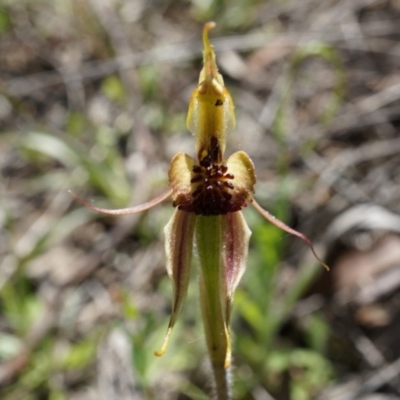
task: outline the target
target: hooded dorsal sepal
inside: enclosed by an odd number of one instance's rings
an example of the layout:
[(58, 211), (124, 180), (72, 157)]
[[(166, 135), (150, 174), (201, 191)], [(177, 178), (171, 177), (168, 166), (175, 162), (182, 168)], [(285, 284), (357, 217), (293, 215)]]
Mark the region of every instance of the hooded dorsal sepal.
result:
[(234, 107), (232, 99), (224, 84), (223, 77), (219, 74), (213, 47), (209, 41), (208, 34), (209, 30), (215, 27), (215, 22), (209, 22), (205, 24), (203, 31), (203, 66), (199, 78), (199, 83), (191, 97), (187, 119), (187, 124), (188, 128), (196, 138), (196, 149), (199, 162), (207, 157), (213, 152), (215, 152), (215, 139), (217, 142), (218, 147), (217, 162), (222, 160), (226, 145), (226, 135), (234, 128), (235, 124)]

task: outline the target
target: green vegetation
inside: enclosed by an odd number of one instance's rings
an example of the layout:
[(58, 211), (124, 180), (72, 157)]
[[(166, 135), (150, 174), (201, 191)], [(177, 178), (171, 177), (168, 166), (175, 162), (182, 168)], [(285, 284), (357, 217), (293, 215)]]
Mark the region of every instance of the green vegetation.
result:
[[(314, 186), (321, 172), (339, 151), (371, 139), (362, 135), (343, 143), (334, 122), (341, 109), (365, 94), (365, 85), (353, 63), (357, 58), (346, 39), (342, 39), (336, 13), (322, 29), (313, 21), (331, 14), (326, 10), (312, 10), (296, 1), (158, 1), (110, 1), (107, 10), (95, 5), (97, 1), (5, 0), (0, 2), (0, 343), (0, 399), (73, 400), (97, 398), (104, 386), (120, 398), (149, 399), (207, 399), (209, 391), (207, 362), (197, 294), (198, 278), (194, 267), (188, 296), (165, 356), (157, 359), (152, 353), (162, 344), (172, 300), (172, 290), (165, 270), (162, 230), (173, 210), (170, 202), (139, 216), (114, 218), (101, 216), (76, 204), (66, 190), (72, 189), (102, 208), (120, 208), (143, 202), (166, 186), (170, 157), (178, 151), (192, 152), (194, 140), (184, 126), (190, 91), (195, 87), (201, 62), (198, 38), (205, 20), (217, 21), (215, 47), (226, 83), (234, 99), (238, 123), (228, 142), (227, 154), (243, 148), (254, 160), (259, 174), (256, 190), (265, 207), (282, 220), (317, 240), (321, 239), (333, 213), (352, 204), (354, 197), (342, 195), (340, 184), (355, 182), (362, 173), (355, 168), (338, 173), (338, 185)], [(328, 347), (334, 333), (322, 306), (303, 313), (299, 311), (310, 286), (324, 269), (306, 256), (308, 248), (255, 216), (253, 210), (245, 210), (252, 236), (247, 270), (235, 296), (232, 321), (234, 399), (241, 400), (266, 398), (256, 394), (265, 391), (278, 399), (303, 400), (315, 398), (347, 368), (338, 369)], [(358, 16), (376, 11), (366, 7), (352, 10)], [(341, 196), (328, 212), (327, 205), (337, 191)], [(356, 71), (354, 81), (345, 80), (350, 68)], [(390, 5), (382, 6), (382, 13), (390, 13)], [(384, 129), (377, 137), (387, 137)]]

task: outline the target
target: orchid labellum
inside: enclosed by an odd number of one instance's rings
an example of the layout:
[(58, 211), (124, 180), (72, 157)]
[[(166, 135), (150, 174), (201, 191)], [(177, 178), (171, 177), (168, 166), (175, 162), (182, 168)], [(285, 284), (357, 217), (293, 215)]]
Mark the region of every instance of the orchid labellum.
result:
[(172, 159), (168, 175), (170, 190), (149, 202), (135, 207), (117, 210), (107, 210), (93, 206), (76, 196), (78, 201), (90, 209), (104, 214), (115, 215), (132, 214), (146, 210), (171, 197), (175, 210), (164, 230), (165, 236), (166, 268), (173, 283), (174, 295), (171, 317), (163, 345), (155, 354), (160, 357), (166, 351), (169, 339), (187, 292), (192, 261), (192, 249), (196, 249), (199, 262), (199, 279), (201, 307), (207, 345), (215, 380), (216, 397), (221, 400), (230, 398), (226, 371), (231, 363), (231, 349), (229, 323), (234, 293), (246, 267), (249, 240), (251, 233), (242, 214), (241, 209), (250, 203), (266, 219), (279, 228), (304, 240), (309, 246), (317, 259), (327, 268), (317, 256), (309, 239), (277, 219), (261, 207), (253, 197), (256, 178), (254, 166), (248, 155), (244, 151), (239, 151), (225, 158), (226, 136), (235, 126), (234, 104), (221, 76), (218, 71), (214, 52), (208, 38), (208, 33), (215, 25), (212, 21), (204, 25), (203, 36), (203, 67), (200, 74), (198, 85), (191, 96), (187, 120), (188, 129), (194, 134), (196, 142), (196, 159), (182, 153), (176, 154)]

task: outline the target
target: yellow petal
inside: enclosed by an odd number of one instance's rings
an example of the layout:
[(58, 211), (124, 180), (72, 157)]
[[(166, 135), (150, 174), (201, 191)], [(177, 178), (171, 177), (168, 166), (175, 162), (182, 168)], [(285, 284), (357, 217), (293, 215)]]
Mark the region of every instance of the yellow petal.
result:
[(164, 229), (165, 239), (166, 266), (169, 277), (172, 279), (174, 291), (174, 298), (170, 321), (164, 341), (161, 349), (155, 352), (155, 356), (162, 356), (166, 350), (172, 330), (174, 326), (187, 293), (190, 275), (192, 256), (193, 239), (196, 216), (197, 215), (176, 209), (170, 220)]
[(254, 185), (256, 182), (256, 177), (254, 165), (252, 161), (248, 155), (244, 151), (240, 151), (233, 154), (227, 159), (225, 163), (228, 168), (228, 172), (232, 174), (234, 178), (232, 182), (234, 187), (233, 192), (233, 196), (244, 196), (248, 200), (252, 199), (250, 193), (254, 193)]
[(174, 206), (181, 205), (189, 204), (191, 201), (191, 185), (192, 171), (194, 163), (193, 159), (184, 153), (177, 153), (173, 158), (170, 165), (169, 174), (169, 184), (173, 191), (172, 196)]

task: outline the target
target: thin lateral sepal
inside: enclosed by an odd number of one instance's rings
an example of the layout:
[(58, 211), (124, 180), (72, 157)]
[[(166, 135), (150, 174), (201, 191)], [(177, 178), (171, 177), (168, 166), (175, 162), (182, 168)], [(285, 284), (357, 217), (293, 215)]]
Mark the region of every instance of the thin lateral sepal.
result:
[(147, 210), (168, 199), (172, 194), (172, 189), (167, 192), (163, 193), (155, 198), (147, 202), (137, 206), (127, 208), (119, 209), (107, 209), (94, 206), (89, 203), (85, 200), (80, 197), (70, 190), (67, 191), (73, 195), (78, 202), (87, 208), (102, 214), (118, 216), (119, 215), (129, 215), (138, 213)]
[(271, 214), (266, 210), (261, 207), (253, 197), (250, 201), (254, 208), (266, 219), (271, 223), (280, 229), (301, 239), (308, 245), (314, 256), (324, 267), (328, 271), (330, 270), (329, 266), (325, 263), (322, 260), (317, 254), (311, 241), (307, 236), (293, 229), (287, 225)]

